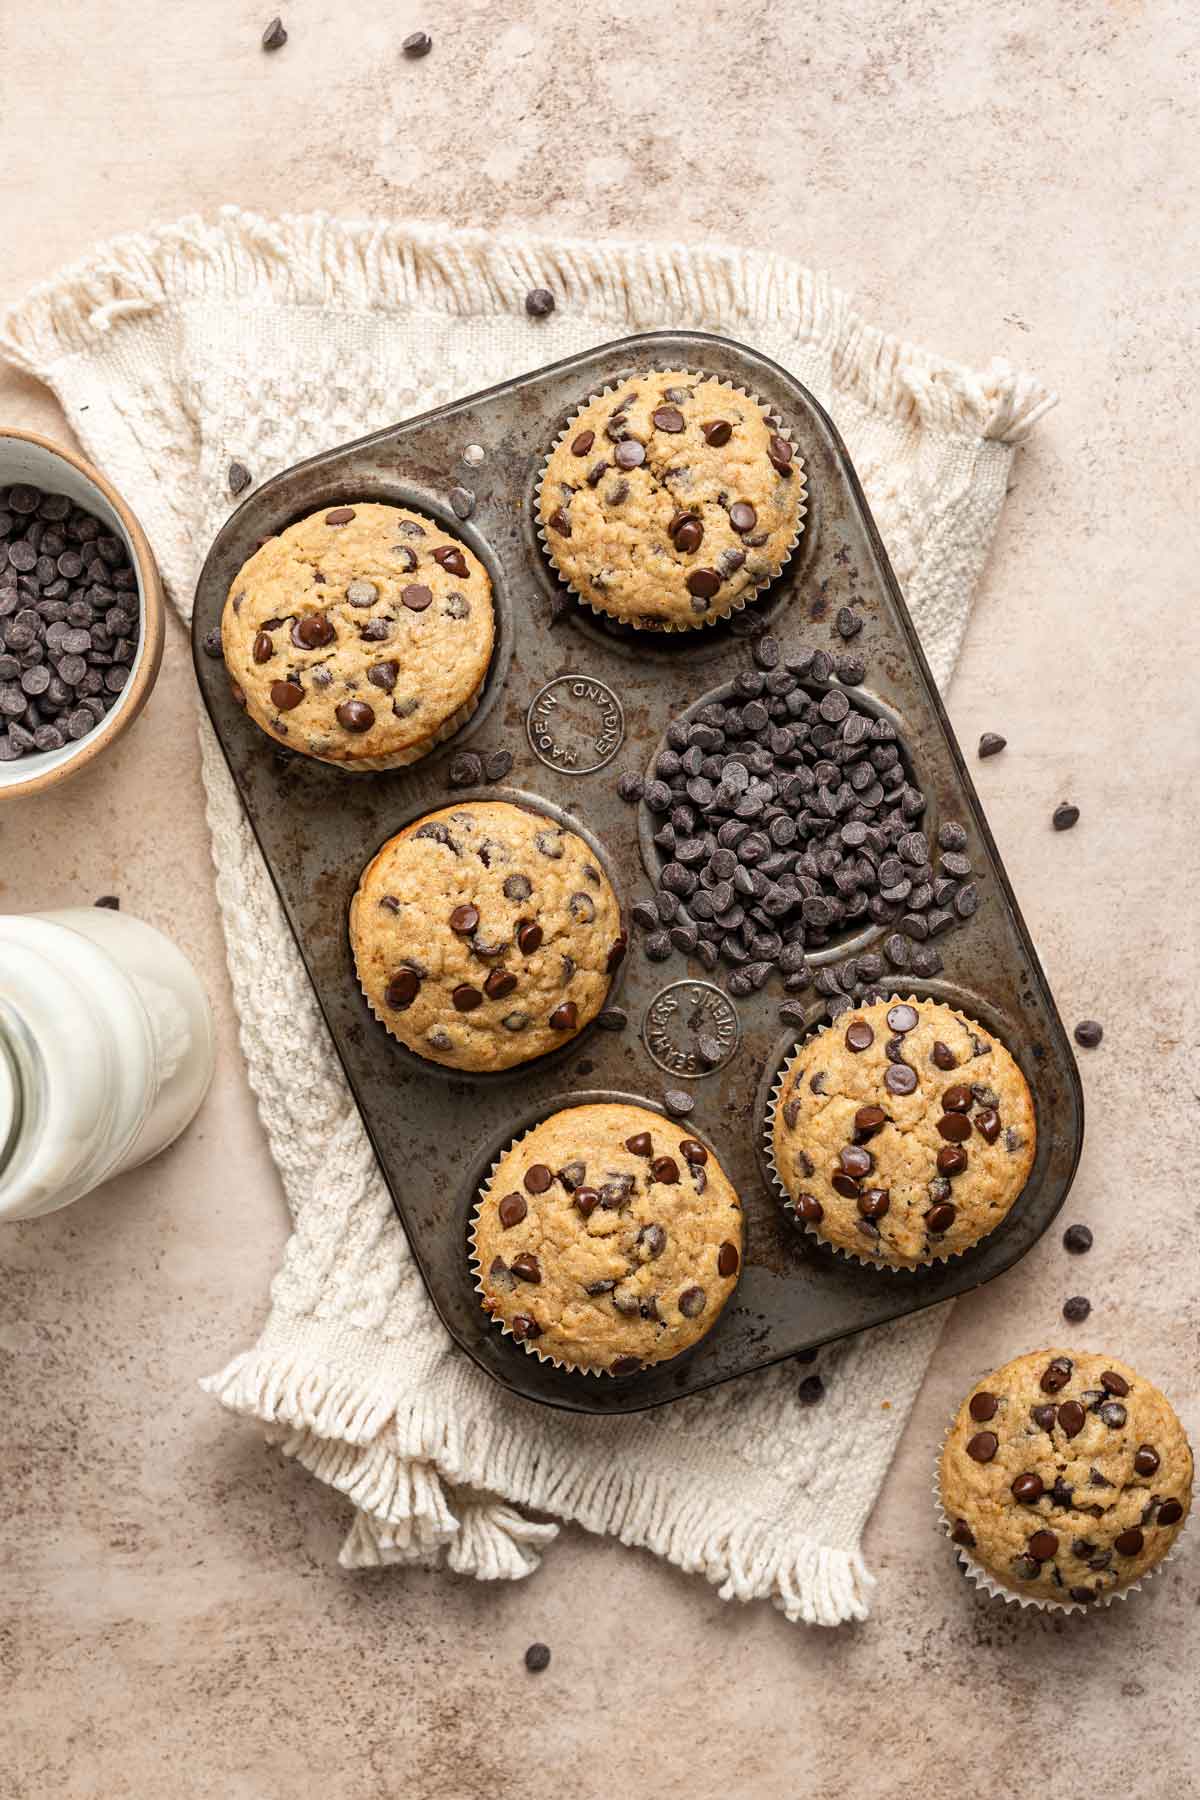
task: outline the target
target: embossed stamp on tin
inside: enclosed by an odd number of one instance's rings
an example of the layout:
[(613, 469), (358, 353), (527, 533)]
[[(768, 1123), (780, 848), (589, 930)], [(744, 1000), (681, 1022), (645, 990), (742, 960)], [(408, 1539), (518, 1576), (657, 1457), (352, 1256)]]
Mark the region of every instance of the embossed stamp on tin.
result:
[(653, 1060), (663, 1069), (677, 1075), (700, 1077), (722, 1068), (735, 1054), (740, 1037), (737, 1010), (723, 991), (710, 982), (684, 980), (662, 988), (649, 1005), (643, 1021), (643, 1039)]
[(574, 673), (557, 677), (541, 688), (529, 707), (526, 726), (532, 751), (548, 766), (573, 774), (586, 774), (602, 768), (613, 758), (623, 741), (625, 726), (622, 706), (614, 690), (602, 680)]

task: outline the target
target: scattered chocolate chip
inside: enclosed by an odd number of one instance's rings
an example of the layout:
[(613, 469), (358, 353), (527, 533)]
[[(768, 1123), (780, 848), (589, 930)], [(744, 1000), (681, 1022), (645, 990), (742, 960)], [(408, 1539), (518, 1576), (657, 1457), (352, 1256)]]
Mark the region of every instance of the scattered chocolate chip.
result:
[(1100, 1044), (1103, 1036), (1103, 1028), (1099, 1022), (1092, 1020), (1084, 1020), (1076, 1025), (1073, 1033), (1076, 1042), (1082, 1047), (1089, 1048), (1094, 1048)]
[(475, 509), (476, 501), (475, 496), (471, 491), (460, 485), (456, 485), (450, 489), (449, 495), (450, 505), (457, 518), (465, 520), (470, 518)]
[(452, 787), (463, 787), (479, 785), (483, 778), (483, 763), (481, 757), (472, 752), (462, 752), (452, 758), (447, 774), (449, 783)]
[(800, 1402), (804, 1405), (811, 1405), (819, 1403), (824, 1397), (825, 1389), (824, 1382), (819, 1374), (814, 1373), (802, 1379), (798, 1386), (797, 1392)]
[(1075, 1224), (1068, 1227), (1063, 1235), (1063, 1245), (1071, 1254), (1084, 1254), (1093, 1246), (1093, 1232), (1084, 1224)]
[(267, 25), (262, 35), (261, 42), (262, 49), (268, 52), (275, 51), (283, 47), (288, 40), (288, 34), (280, 19), (277, 15)]
[(1089, 1316), (1091, 1309), (1090, 1300), (1083, 1296), (1071, 1296), (1065, 1302), (1062, 1309), (1063, 1317), (1071, 1323), (1081, 1323)]
[(666, 1110), (671, 1116), (678, 1117), (686, 1116), (694, 1109), (695, 1103), (693, 1096), (681, 1090), (668, 1090), (663, 1097), (663, 1103)]
[(249, 470), (244, 464), (237, 460), (232, 460), (229, 465), (227, 473), (227, 480), (230, 493), (235, 497), (242, 493), (251, 482), (252, 478)]
[[(405, 56), (413, 60), (419, 59), (429, 54), (432, 48), (432, 38), (424, 31), (416, 31), (403, 38), (401, 47)], [(545, 1646), (534, 1646), (533, 1649), (541, 1649)], [(547, 1662), (549, 1656), (547, 1651)]]
[(1006, 747), (1006, 739), (998, 734), (991, 732), (985, 732), (980, 737), (978, 749), (978, 755), (982, 759), (996, 755)]
[(1065, 831), (1074, 827), (1080, 816), (1080, 810), (1077, 806), (1063, 801), (1055, 809), (1052, 816), (1053, 828), (1057, 831)]
[(554, 312), (556, 303), (553, 293), (544, 288), (535, 288), (526, 294), (524, 305), (526, 313), (532, 318), (546, 318)]

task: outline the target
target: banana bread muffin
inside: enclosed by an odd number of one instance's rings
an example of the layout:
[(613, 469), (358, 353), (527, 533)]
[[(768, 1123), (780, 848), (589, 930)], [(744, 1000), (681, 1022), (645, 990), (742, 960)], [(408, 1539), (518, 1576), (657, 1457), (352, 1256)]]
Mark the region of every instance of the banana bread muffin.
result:
[(431, 519), (397, 506), (359, 503), (325, 508), (270, 539), (243, 566), (231, 586), (222, 617), (222, 648), (236, 697), (263, 732), (296, 751), (354, 770), (380, 770), (415, 762), (464, 723), (478, 703), (494, 645), (494, 620), (490, 579), (478, 558)]
[(436, 811), (410, 824), (384, 845), (364, 871), (350, 908), (350, 936), (359, 979), (372, 1011), (393, 1036), (420, 1055), (445, 1066), (473, 1072), (497, 1071), (531, 1060), (575, 1037), (600, 1009), (627, 947), (615, 893), (587, 843), (548, 817), (504, 802), (469, 802)]
[(889, 1267), (909, 1268), (965, 1250), (999, 1225), (1023, 1189), (1037, 1150), (1034, 1105), (1027, 1083), (1009, 1053), (977, 1024), (936, 1001), (890, 999), (849, 1012), (801, 1046), (787, 1068), (775, 1107), (771, 1131), (774, 1164), (796, 1220), (839, 1249)]
[(548, 554), (561, 578), (592, 607), (636, 627), (688, 629), (708, 624), (741, 606), (785, 564), (801, 527), (804, 498), (803, 470), (792, 446), (749, 395), (713, 378), (676, 370), (634, 377), (588, 402), (573, 420), (547, 460), (537, 502)]
[(516, 1340), (542, 1356), (584, 1371), (626, 1374), (677, 1355), (709, 1332), (738, 1281), (744, 1229), (739, 1199), (712, 1151), (676, 1122), (638, 1105), (605, 1103), (560, 1110), (506, 1150), (481, 1194), (472, 1231), (473, 1258), (484, 1308)]
[(989, 1376), (963, 1402), (942, 1450), (939, 1477), (940, 1498), (950, 1539), (1011, 1594), (1048, 1602), (1091, 1604), (1135, 1583), (1159, 1564), (1182, 1529), (1190, 1508), (1193, 1464), (1186, 1436), (1167, 1399), (1151, 1384), (1113, 1356), (1048, 1349), (1020, 1356)]

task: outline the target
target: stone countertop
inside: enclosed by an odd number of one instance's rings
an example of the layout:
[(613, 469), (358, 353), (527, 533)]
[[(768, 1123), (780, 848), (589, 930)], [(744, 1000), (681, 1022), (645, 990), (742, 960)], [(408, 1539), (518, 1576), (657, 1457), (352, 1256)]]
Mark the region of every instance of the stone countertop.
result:
[[(765, 245), (831, 272), (878, 322), (971, 363), (999, 353), (1050, 380), (1065, 398), (1022, 453), (949, 706), (962, 743), (1001, 730), (1010, 748), (972, 771), (1066, 1021), (1102, 1019), (1104, 1045), (1081, 1055), (1090, 1131), (1068, 1212), (1096, 1231), (1091, 1255), (1069, 1259), (1054, 1229), (1021, 1264), (954, 1311), (865, 1538), (879, 1585), (870, 1622), (828, 1633), (791, 1626), (764, 1605), (741, 1608), (649, 1556), (567, 1529), (533, 1580), (500, 1588), (430, 1573), (344, 1574), (335, 1564), (347, 1507), (200, 1394), (196, 1380), (252, 1340), (285, 1233), (285, 1210), (242, 1071), (209, 872), (189, 661), (177, 627), (146, 715), (112, 755), (61, 795), (0, 812), (0, 906), (21, 911), (116, 894), (187, 947), (207, 978), (221, 1032), (217, 1083), (196, 1125), (167, 1155), (73, 1210), (5, 1232), (0, 1243), (0, 1465), (4, 1483), (0, 1788), (6, 1796), (412, 1796), (432, 1800), (624, 1792), (836, 1799), (1007, 1793), (1016, 1730), (1054, 1763), (1054, 1800), (1089, 1800), (1106, 1766), (1138, 1800), (1190, 1791), (1198, 1745), (1189, 1671), (1200, 1654), (1200, 1555), (1191, 1541), (1147, 1593), (1092, 1619), (1014, 1616), (969, 1591), (930, 1524), (929, 1469), (963, 1384), (1019, 1351), (1054, 1341), (1113, 1349), (1167, 1389), (1196, 1437), (1200, 1422), (1192, 1191), (1179, 1177), (1195, 1109), (1197, 891), (1194, 558), (1185, 524), (1194, 378), (1186, 220), (1196, 218), (1195, 163), (1181, 148), (1197, 107), (1194, 9), (1172, 0), (1026, 0), (987, 10), (964, 0), (851, 0), (837, 8), (649, 0), (637, 8), (451, 0), (290, 0), (286, 49), (268, 57), (257, 46), (272, 5), (64, 1), (7, 11), (1, 28), (0, 215), (7, 227), (0, 299), (9, 300), (102, 237), (224, 203)], [(0, 418), (63, 436), (62, 417), (37, 384), (0, 371)], [(550, 1671), (528, 1677), (520, 1656), (534, 1637), (554, 1646)], [(436, 40), (429, 59), (406, 63), (398, 42), (419, 26)], [(1074, 833), (1054, 835), (1048, 815), (1064, 796), (1083, 808)], [(1083, 1328), (1059, 1318), (1073, 1292), (1094, 1302)]]

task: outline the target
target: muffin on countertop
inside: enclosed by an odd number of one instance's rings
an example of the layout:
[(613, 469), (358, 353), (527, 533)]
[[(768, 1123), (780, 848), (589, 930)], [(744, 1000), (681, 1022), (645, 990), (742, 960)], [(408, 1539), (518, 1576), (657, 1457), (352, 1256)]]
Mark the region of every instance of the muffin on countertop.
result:
[(516, 1339), (547, 1358), (581, 1370), (622, 1375), (678, 1355), (711, 1330), (736, 1283), (742, 1255), (743, 1221), (738, 1196), (712, 1151), (671, 1119), (637, 1105), (604, 1102), (557, 1111), (505, 1151), (480, 1196), (472, 1232), (473, 1258), (486, 1311)]
[(420, 1055), (445, 1066), (478, 1073), (509, 1068), (556, 1048), (578, 1033), (600, 1009), (627, 946), (616, 895), (589, 845), (547, 816), (500, 801), (463, 802), (417, 819), (385, 844), (364, 870), (351, 904), (349, 930), (358, 976), (372, 1011), (393, 1036)]
[(539, 517), (551, 559), (562, 578), (589, 605), (635, 627), (688, 629), (709, 624), (739, 606), (781, 570), (799, 533), (804, 494), (803, 470), (790, 442), (774, 428), (760, 405), (743, 392), (711, 377), (676, 370), (634, 377), (586, 403), (548, 458), (538, 496)]
[(771, 1134), (775, 1165), (795, 1217), (826, 1241), (851, 1254), (895, 1268), (912, 1268), (966, 1249), (1000, 1224), (1024, 1187), (1037, 1150), (1034, 1102), (1023, 1075), (1005, 1048), (979, 1025), (937, 1001), (890, 999), (853, 1010), (800, 1046), (786, 1070), (775, 1108)]
[(939, 1476), (940, 1497), (951, 1539), (1011, 1593), (1043, 1600), (1089, 1604), (1136, 1582), (1164, 1559), (1190, 1511), (1193, 1459), (1183, 1428), (1164, 1395), (1127, 1365), (1101, 1353), (1047, 1349), (1020, 1356), (993, 1373), (963, 1401), (943, 1448)]
[(231, 585), (222, 618), (222, 648), (236, 697), (263, 731), (291, 749), (354, 770), (383, 769), (415, 762), (465, 722), (477, 705), (494, 646), (494, 618), (490, 578), (475, 555), (431, 519), (406, 509), (372, 502), (327, 507), (272, 537), (246, 562)]

